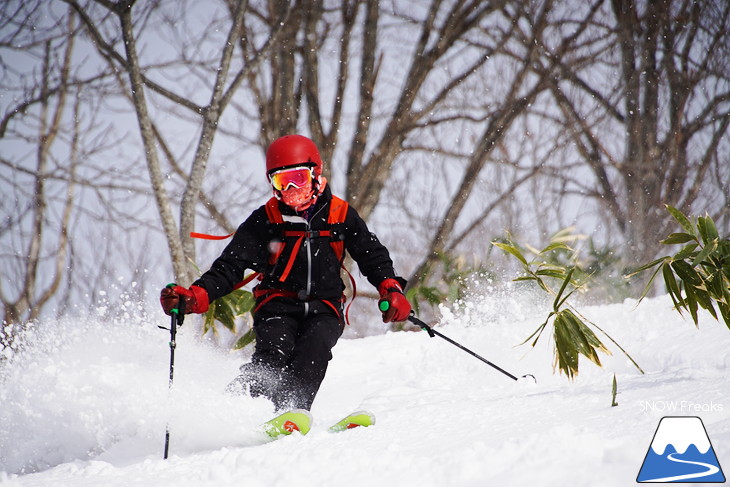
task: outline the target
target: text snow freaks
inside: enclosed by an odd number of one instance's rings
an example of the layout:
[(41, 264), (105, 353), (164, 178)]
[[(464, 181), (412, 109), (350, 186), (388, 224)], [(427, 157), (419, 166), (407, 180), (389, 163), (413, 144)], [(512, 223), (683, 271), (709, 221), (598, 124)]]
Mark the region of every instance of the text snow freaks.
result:
[(642, 412), (678, 413), (683, 414), (715, 412), (722, 412), (724, 408), (723, 404), (714, 402), (702, 403), (684, 400), (669, 401), (663, 400), (658, 401), (639, 401), (639, 405)]

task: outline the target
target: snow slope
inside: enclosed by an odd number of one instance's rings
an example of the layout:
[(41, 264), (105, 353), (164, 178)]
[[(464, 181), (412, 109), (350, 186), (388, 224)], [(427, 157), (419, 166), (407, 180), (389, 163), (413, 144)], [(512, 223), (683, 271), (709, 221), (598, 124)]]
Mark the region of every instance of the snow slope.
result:
[[(2, 372), (0, 398), (0, 485), (5, 486), (350, 486), (564, 486), (623, 486), (633, 484), (661, 416), (701, 416), (721, 465), (730, 468), (730, 404), (727, 374), (730, 333), (724, 325), (705, 318), (699, 330), (672, 310), (668, 297), (613, 305), (583, 307), (582, 311), (622, 344), (647, 373), (642, 376), (612, 343), (605, 341), (614, 354), (603, 359), (603, 370), (583, 360), (579, 377), (574, 383), (552, 373), (551, 342), (545, 335), (535, 350), (517, 346), (545, 319), (547, 308), (516, 292), (483, 294), (452, 310), (445, 309), (439, 330), (514, 374), (533, 373), (539, 382), (513, 381), (443, 340), (422, 333), (394, 333), (337, 343), (330, 369), (312, 411), (316, 423), (310, 434), (264, 443), (255, 428), (274, 412), (264, 399), (231, 398), (221, 393), (243, 359), (195, 338), (189, 325), (178, 336), (174, 393), (168, 397), (168, 333), (155, 327), (166, 322), (155, 309), (153, 321), (133, 311), (111, 323), (103, 319), (43, 324), (25, 338), (25, 350), (12, 356)], [(325, 428), (348, 412), (363, 408), (376, 412), (376, 426), (329, 435)], [(171, 459), (161, 460), (167, 420), (171, 430)], [(618, 407), (610, 407), (613, 373), (619, 382)]]

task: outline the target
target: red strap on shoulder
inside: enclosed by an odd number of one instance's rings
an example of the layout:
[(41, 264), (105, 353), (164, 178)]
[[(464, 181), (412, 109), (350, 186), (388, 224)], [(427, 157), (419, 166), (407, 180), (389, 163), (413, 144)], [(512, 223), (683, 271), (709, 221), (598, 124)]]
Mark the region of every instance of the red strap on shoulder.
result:
[(255, 279), (259, 279), (259, 280), (263, 279), (264, 274), (259, 272), (255, 272), (246, 277), (240, 282), (234, 286), (234, 290), (241, 288)]
[[(350, 302), (346, 304), (344, 312), (345, 323), (349, 325), (349, 310), (353, 302), (357, 295), (356, 282), (353, 276), (344, 265), (344, 254), (345, 250), (344, 241), (340, 240), (338, 241), (331, 241), (330, 244), (337, 257), (341, 264), (341, 268), (345, 271), (349, 278), (353, 292)], [(328, 216), (328, 224), (334, 224), (343, 223), (345, 222), (349, 206), (348, 202), (334, 195), (330, 203), (330, 208)], [(346, 297), (343, 293), (343, 305), (346, 301)]]
[(270, 222), (272, 223), (279, 224), (284, 223), (282, 215), (278, 205), (278, 201), (275, 197), (271, 197), (267, 202), (265, 206), (266, 212)]
[(235, 232), (222, 236), (218, 236), (194, 232), (190, 232), (190, 237), (192, 238), (196, 238), (210, 240), (223, 240), (232, 237), (235, 233)]
[(332, 224), (337, 223), (344, 223), (349, 205), (346, 201), (338, 197), (333, 195), (330, 204), (330, 208), (328, 218), (328, 223)]
[(292, 268), (297, 256), (300, 247), (302, 243), (304, 236), (303, 232), (296, 241), (293, 247), (291, 252), (290, 257), (284, 270), (279, 279), (280, 282), (285, 282)]
[[(333, 195), (330, 204), (330, 208), (327, 222), (330, 224), (344, 223), (345, 221), (349, 205), (345, 200)], [(340, 240), (341, 241), (331, 241), (330, 244), (338, 259), (341, 263), (343, 261), (345, 249), (344, 246), (344, 242)]]

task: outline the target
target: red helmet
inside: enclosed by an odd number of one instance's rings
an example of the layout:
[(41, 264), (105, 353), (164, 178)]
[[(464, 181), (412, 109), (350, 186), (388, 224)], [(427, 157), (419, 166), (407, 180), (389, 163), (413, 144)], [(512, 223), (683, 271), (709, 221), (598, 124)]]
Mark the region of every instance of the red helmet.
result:
[(273, 141), (266, 152), (266, 170), (268, 175), (274, 171), (293, 166), (309, 165), (313, 167), (315, 178), (322, 174), (322, 162), (318, 148), (312, 140), (302, 135), (286, 135)]

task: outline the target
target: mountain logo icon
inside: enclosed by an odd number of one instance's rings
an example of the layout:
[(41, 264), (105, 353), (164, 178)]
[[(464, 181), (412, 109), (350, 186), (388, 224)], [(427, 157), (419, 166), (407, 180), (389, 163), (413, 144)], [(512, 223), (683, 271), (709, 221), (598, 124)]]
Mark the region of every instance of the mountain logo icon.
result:
[(636, 480), (641, 483), (653, 483), (678, 482), (691, 483), (695, 482), (710, 483), (724, 483), (726, 480), (703, 423), (699, 417), (687, 417), (663, 417), (660, 421)]

